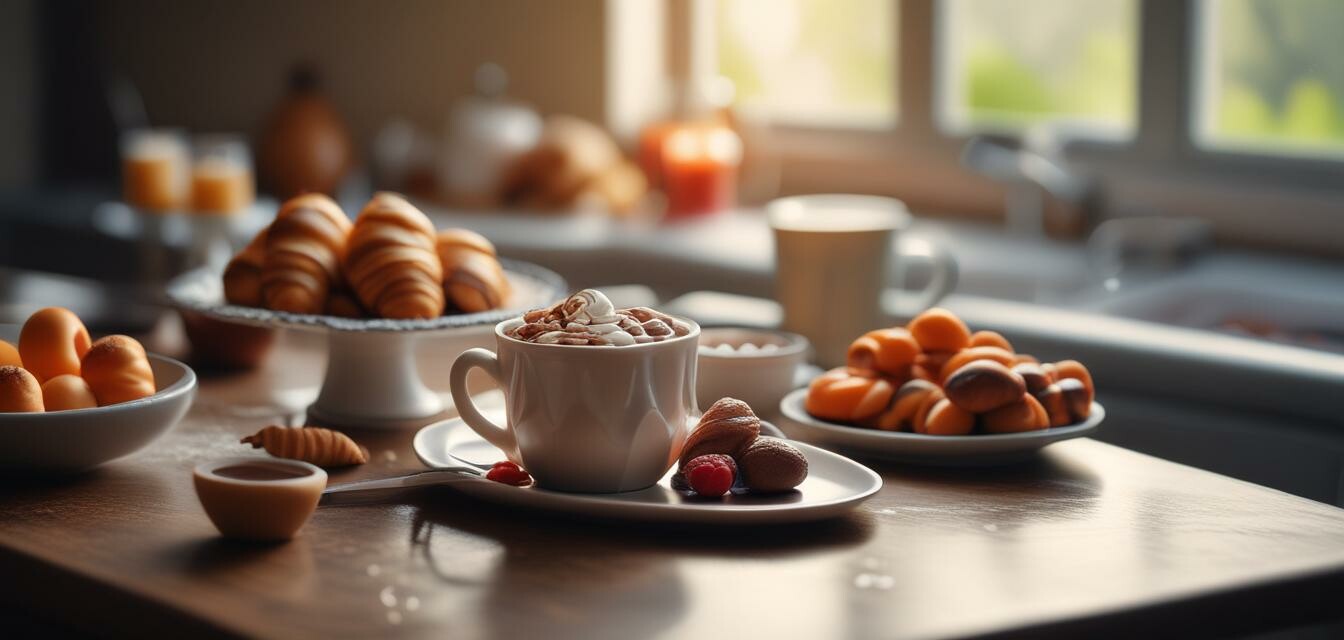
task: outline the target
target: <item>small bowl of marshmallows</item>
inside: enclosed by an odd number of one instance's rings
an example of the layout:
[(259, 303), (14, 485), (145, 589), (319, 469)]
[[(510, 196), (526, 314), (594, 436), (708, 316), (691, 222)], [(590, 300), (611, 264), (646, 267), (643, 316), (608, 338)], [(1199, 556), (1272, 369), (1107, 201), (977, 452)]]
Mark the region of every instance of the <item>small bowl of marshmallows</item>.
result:
[(775, 410), (783, 397), (796, 387), (799, 367), (806, 365), (811, 346), (804, 336), (786, 332), (734, 327), (702, 328), (698, 349), (697, 396), (702, 402), (724, 397), (736, 397), (759, 410)]

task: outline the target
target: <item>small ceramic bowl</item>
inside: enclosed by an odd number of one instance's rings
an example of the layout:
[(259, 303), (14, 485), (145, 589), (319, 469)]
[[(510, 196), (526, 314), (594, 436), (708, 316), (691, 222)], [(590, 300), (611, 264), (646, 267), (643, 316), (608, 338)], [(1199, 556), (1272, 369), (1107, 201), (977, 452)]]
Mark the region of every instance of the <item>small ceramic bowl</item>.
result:
[(291, 539), (306, 522), (315, 509), (327, 482), (327, 473), (317, 466), (301, 461), (253, 456), (221, 459), (199, 464), (193, 472), (194, 486), (203, 508), (220, 533), (229, 538), (259, 541), (281, 541)]
[(124, 403), (94, 408), (36, 413), (0, 413), (0, 472), (11, 473), (61, 474), (83, 471), (140, 450), (174, 427), (190, 408), (197, 388), (197, 376), (186, 364), (151, 353), (148, 357), (158, 391), (151, 396)]
[(794, 389), (798, 368), (806, 363), (810, 346), (806, 338), (793, 333), (745, 328), (702, 328), (698, 353), (697, 398), (703, 409), (722, 397), (733, 397), (748, 403), (759, 415), (766, 416), (775, 414), (782, 398)]

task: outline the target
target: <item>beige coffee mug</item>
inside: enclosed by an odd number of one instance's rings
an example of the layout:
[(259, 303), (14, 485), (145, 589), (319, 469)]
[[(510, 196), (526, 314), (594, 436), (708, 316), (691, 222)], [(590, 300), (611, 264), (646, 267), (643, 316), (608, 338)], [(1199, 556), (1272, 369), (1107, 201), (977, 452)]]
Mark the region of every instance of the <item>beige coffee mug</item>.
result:
[[(697, 410), (695, 392), (699, 326), (682, 318), (692, 329), (688, 335), (659, 342), (618, 347), (579, 346), (531, 343), (508, 337), (505, 332), (523, 322), (515, 317), (495, 326), (497, 352), (476, 348), (460, 353), (450, 371), (450, 391), (461, 418), (467, 425), (530, 472), (539, 487), (563, 491), (605, 493), (643, 489), (659, 481), (677, 459), (688, 432), (688, 422)], [(497, 425), (480, 413), (467, 390), (466, 377), (471, 368), (481, 368), (501, 386), (506, 400), (506, 425)]]
[[(886, 325), (889, 314), (908, 318), (931, 306), (954, 288), (957, 278), (956, 261), (939, 246), (923, 242), (903, 242), (896, 264), (892, 270), (892, 249), (900, 231), (908, 227), (911, 219), (903, 202), (887, 197), (850, 195), (810, 195), (776, 199), (767, 206), (768, 221), (774, 232), (776, 251), (775, 293), (783, 312), (782, 328), (805, 336), (813, 343), (817, 363), (825, 367), (842, 366), (849, 343), (866, 332)], [(932, 277), (923, 292), (888, 291), (889, 276), (894, 272), (898, 283), (902, 280), (906, 260), (923, 258), (931, 263)]]

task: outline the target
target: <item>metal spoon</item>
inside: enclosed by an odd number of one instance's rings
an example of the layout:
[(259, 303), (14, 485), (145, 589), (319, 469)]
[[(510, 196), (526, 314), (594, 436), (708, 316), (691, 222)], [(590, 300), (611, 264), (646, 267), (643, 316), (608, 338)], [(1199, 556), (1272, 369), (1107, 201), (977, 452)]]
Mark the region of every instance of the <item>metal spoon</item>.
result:
[(358, 481), (331, 486), (324, 490), (319, 502), (319, 506), (338, 506), (352, 504), (362, 504), (385, 501), (389, 497), (399, 495), (421, 487), (447, 485), (455, 482), (481, 479), (485, 476), (483, 470), (474, 466), (457, 466), (424, 471), (396, 477)]

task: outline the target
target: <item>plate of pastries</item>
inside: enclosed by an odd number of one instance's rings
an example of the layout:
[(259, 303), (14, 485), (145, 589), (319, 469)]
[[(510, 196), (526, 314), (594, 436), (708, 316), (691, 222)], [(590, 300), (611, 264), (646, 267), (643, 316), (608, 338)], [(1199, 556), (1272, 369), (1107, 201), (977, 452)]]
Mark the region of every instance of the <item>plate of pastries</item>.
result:
[(785, 430), (795, 438), (866, 456), (908, 462), (936, 464), (988, 464), (1020, 460), (1052, 442), (1087, 435), (1096, 429), (1104, 417), (1104, 409), (1094, 401), (1095, 387), (1089, 370), (1079, 361), (1041, 362), (1031, 355), (1016, 352), (1007, 339), (993, 331), (973, 331), (951, 311), (933, 307), (911, 320), (907, 325), (873, 330), (855, 339), (847, 350), (845, 366), (822, 373), (805, 388), (790, 393), (781, 403)]
[(23, 325), (0, 325), (0, 471), (70, 472), (87, 469), (138, 450), (175, 425), (189, 408), (196, 388), (196, 376), (190, 368), (176, 360), (148, 353), (134, 337), (114, 334), (93, 339), (77, 315), (62, 307), (47, 307), (32, 314)]
[(222, 275), (206, 268), (185, 273), (169, 283), (168, 296), (179, 307), (222, 320), (251, 325), (350, 331), (445, 330), (499, 322), (519, 310), (547, 304), (567, 290), (564, 281), (551, 271), (527, 263), (500, 259), (493, 245), (481, 235), (466, 229), (436, 229), (429, 218), (401, 195), (379, 191), (366, 203), (353, 222), (333, 199), (317, 193), (300, 195), (282, 204), (273, 222), (261, 230), (227, 265)]

